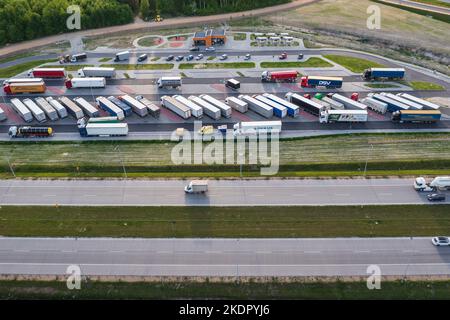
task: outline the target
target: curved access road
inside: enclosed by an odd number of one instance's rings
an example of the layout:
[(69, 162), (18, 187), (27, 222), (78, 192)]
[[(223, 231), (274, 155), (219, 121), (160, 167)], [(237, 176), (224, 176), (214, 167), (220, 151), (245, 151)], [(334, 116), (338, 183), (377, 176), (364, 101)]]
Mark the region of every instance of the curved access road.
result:
[(390, 4), (400, 5), (406, 7), (407, 7), (424, 10), (431, 12), (434, 12), (443, 14), (450, 15), (450, 8), (442, 6), (439, 6), (421, 2), (406, 0), (382, 0), (383, 3)]
[(21, 52), (68, 40), (70, 38), (77, 37), (98, 36), (117, 33), (124, 33), (142, 30), (153, 30), (197, 25), (218, 23), (240, 18), (260, 16), (271, 14), (282, 11), (291, 10), (298, 7), (319, 1), (319, 0), (295, 0), (285, 4), (257, 9), (247, 11), (198, 17), (183, 17), (167, 19), (161, 22), (136, 22), (129, 24), (82, 31), (51, 36), (29, 41), (10, 45), (0, 49), (0, 57), (10, 55), (14, 53)]

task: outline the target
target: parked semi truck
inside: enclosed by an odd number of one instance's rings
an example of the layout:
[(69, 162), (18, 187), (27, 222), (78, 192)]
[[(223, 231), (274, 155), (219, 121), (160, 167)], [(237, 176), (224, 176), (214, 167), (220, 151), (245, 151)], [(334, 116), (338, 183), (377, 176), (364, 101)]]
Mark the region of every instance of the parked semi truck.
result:
[(261, 95), (279, 104), (284, 106), (287, 110), (287, 115), (293, 117), (298, 117), (300, 110), (300, 108), (296, 105), (285, 100), (279, 97), (272, 94), (267, 93), (263, 93), (265, 94)]
[(87, 59), (87, 54), (85, 53), (80, 53), (78, 54), (74, 54), (70, 59), (71, 62), (74, 63), (82, 61)]
[(119, 121), (124, 120), (125, 116), (123, 110), (117, 106), (112, 102), (106, 98), (102, 96), (100, 96), (96, 98), (96, 102), (99, 108), (100, 108), (105, 111), (110, 115), (117, 118)]
[(269, 106), (273, 109), (273, 115), (279, 118), (283, 118), (287, 116), (287, 108), (283, 105), (276, 102), (261, 95), (254, 95), (253, 98), (254, 98), (265, 104)]
[(400, 102), (404, 104), (409, 106), (411, 110), (422, 110), (423, 108), (423, 106), (422, 105), (412, 101), (406, 99), (400, 96), (395, 95), (390, 93), (384, 93), (384, 92), (380, 94), (383, 95), (389, 98)]
[(352, 99), (346, 97), (342, 95), (336, 93), (331, 95), (331, 99), (332, 99), (341, 103), (344, 105), (346, 109), (361, 110), (366, 110), (367, 108), (367, 106), (366, 105)]
[(327, 109), (332, 109), (331, 104), (328, 103), (322, 100), (318, 99), (314, 97), (312, 97), (311, 100), (323, 106)]
[(3, 121), (7, 119), (6, 115), (3, 109), (0, 107), (0, 121)]
[(114, 104), (120, 108), (124, 111), (125, 116), (130, 116), (132, 113), (132, 108), (125, 103), (121, 101), (121, 100), (116, 97), (112, 96), (109, 96), (107, 99), (114, 103)]
[(230, 118), (232, 114), (232, 108), (226, 104), (206, 94), (203, 94), (199, 96), (199, 97), (204, 100), (211, 104), (220, 109), (221, 113), (222, 116), (226, 118)]
[(187, 107), (191, 110), (191, 115), (196, 118), (200, 120), (203, 116), (203, 108), (197, 104), (190, 100), (180, 95), (175, 95), (172, 97)]
[(253, 121), (251, 122), (244, 122), (236, 123), (233, 127), (233, 132), (235, 136), (240, 135), (251, 135), (276, 133), (280, 133), (282, 128), (282, 121)]
[(248, 103), (237, 98), (233, 96), (229, 97), (228, 96), (225, 100), (225, 103), (232, 107), (234, 109), (242, 113), (244, 113), (248, 111)]
[(170, 110), (184, 119), (187, 119), (191, 117), (191, 109), (186, 106), (174, 98), (169, 96), (162, 96), (161, 99), (161, 105), (166, 108)]
[(139, 95), (135, 97), (135, 99), (143, 104), (147, 107), (149, 114), (156, 118), (159, 118), (160, 116), (160, 107), (155, 104), (146, 98), (145, 98), (141, 95)]
[(182, 81), (181, 77), (162, 77), (157, 80), (157, 84), (159, 88), (169, 87), (176, 88), (181, 86), (182, 85)]
[(323, 96), (320, 100), (329, 104), (330, 105), (332, 109), (339, 110), (344, 110), (345, 108), (344, 104), (338, 101), (337, 101), (325, 96)]
[(327, 110), (324, 106), (317, 103), (296, 93), (288, 92), (285, 97), (288, 101), (303, 108), (305, 111), (313, 115), (318, 116), (319, 116), (321, 112)]
[(148, 113), (148, 108), (143, 104), (134, 98), (128, 95), (123, 95), (118, 97), (121, 101), (127, 105), (132, 108), (133, 112), (134, 112), (139, 115), (139, 116), (144, 117), (149, 114)]
[(68, 97), (62, 96), (63, 97), (59, 97), (58, 100), (63, 106), (65, 106), (68, 113), (69, 114), (76, 119), (80, 119), (84, 117), (84, 114), (82, 109), (75, 103), (70, 99)]
[(400, 93), (396, 95), (419, 104), (423, 106), (423, 109), (430, 110), (439, 110), (440, 108), (440, 106), (436, 104), (432, 103), (428, 101), (411, 95), (407, 93)]
[(47, 120), (44, 111), (40, 109), (38, 105), (32, 100), (28, 98), (26, 99), (24, 99), (23, 102), (26, 106), (31, 112), (35, 119), (39, 122), (44, 122)]
[(43, 78), (11, 78), (3, 81), (3, 85), (15, 83), (39, 83), (43, 82)]
[(29, 78), (30, 77), (39, 78), (65, 78), (66, 76), (66, 72), (64, 68), (34, 68), (36, 69), (31, 69), (28, 73)]
[(8, 83), (4, 84), (3, 88), (5, 93), (8, 94), (34, 93), (45, 93), (46, 89), (46, 87), (45, 82), (41, 80), (42, 81), (36, 82), (16, 82)]
[(39, 107), (43, 110), (46, 115), (51, 121), (55, 121), (59, 119), (58, 113), (57, 112), (53, 107), (53, 106), (48, 103), (43, 97), (37, 97), (39, 98), (35, 98), (35, 101)]
[(116, 53), (114, 61), (117, 62), (129, 60), (130, 56), (130, 52), (128, 51), (124, 51), (122, 52)]
[(363, 78), (366, 80), (376, 80), (380, 79), (397, 80), (403, 79), (405, 75), (405, 69), (403, 68), (368, 68), (370, 69), (366, 69), (363, 73)]
[(11, 102), (13, 110), (26, 122), (30, 122), (33, 121), (33, 116), (31, 112), (19, 99), (15, 98), (10, 100), (12, 101)]
[(83, 98), (81, 97), (77, 97), (73, 99), (81, 108), (86, 115), (92, 118), (93, 117), (99, 117), (100, 115), (100, 113), (98, 109), (90, 103)]
[(264, 82), (282, 82), (280, 81), (294, 82), (297, 80), (298, 76), (298, 72), (295, 70), (289, 70), (285, 71), (264, 71), (261, 76), (261, 81)]
[(50, 127), (43, 127), (21, 126), (11, 126), (9, 129), (8, 133), (11, 138), (21, 138), (42, 137), (49, 137), (53, 135), (53, 129)]
[(450, 190), (450, 176), (439, 176), (435, 178), (429, 183), (427, 183), (427, 180), (423, 177), (419, 177), (415, 179), (414, 184), (414, 189), (418, 191), (423, 191), (444, 190)]
[(300, 83), (301, 87), (312, 88), (318, 87), (335, 88), (341, 88), (343, 83), (343, 78), (339, 77), (334, 77), (312, 76), (303, 76)]
[(365, 110), (326, 110), (321, 112), (319, 119), (320, 123), (346, 122), (366, 122), (368, 119), (368, 112)]
[(361, 102), (366, 105), (368, 106), (368, 108), (376, 112), (381, 114), (385, 114), (387, 112), (388, 106), (387, 104), (381, 101), (374, 99), (370, 97), (365, 97)]
[(51, 97), (48, 97), (44, 99), (56, 110), (58, 114), (61, 119), (66, 118), (68, 115), (66, 108), (58, 101)]
[(66, 88), (70, 89), (75, 88), (103, 88), (106, 86), (106, 82), (104, 77), (92, 77), (90, 78), (78, 78), (66, 79), (65, 84)]
[(193, 194), (194, 193), (206, 193), (208, 190), (208, 181), (204, 180), (193, 180), (185, 187), (184, 191), (187, 193)]
[(388, 97), (377, 93), (378, 94), (369, 93), (368, 97), (370, 97), (379, 101), (383, 102), (387, 104), (387, 111), (392, 112), (398, 111), (401, 110), (406, 110), (410, 109), (410, 107), (396, 100), (394, 100)]
[(258, 114), (266, 118), (271, 118), (273, 115), (273, 108), (266, 104), (248, 95), (239, 95), (239, 97), (238, 98), (248, 103), (249, 109)]
[(85, 67), (78, 70), (78, 76), (83, 77), (97, 77), (112, 78), (116, 76), (115, 68), (103, 67)]
[(93, 122), (89, 122), (84, 118), (81, 119), (79, 119), (77, 123), (79, 132), (82, 137), (95, 137), (93, 136), (101, 137), (120, 136), (124, 136), (128, 135), (128, 123), (122, 123), (116, 122), (118, 123)]
[(204, 100), (199, 97), (195, 96), (192, 95), (187, 98), (203, 108), (203, 113), (215, 120), (216, 120), (220, 119), (221, 115), (221, 110), (210, 103)]
[(392, 113), (392, 118), (391, 116), (392, 121), (402, 123), (407, 123), (405, 122), (414, 123), (433, 123), (439, 121), (441, 118), (441, 112), (438, 110), (400, 110)]

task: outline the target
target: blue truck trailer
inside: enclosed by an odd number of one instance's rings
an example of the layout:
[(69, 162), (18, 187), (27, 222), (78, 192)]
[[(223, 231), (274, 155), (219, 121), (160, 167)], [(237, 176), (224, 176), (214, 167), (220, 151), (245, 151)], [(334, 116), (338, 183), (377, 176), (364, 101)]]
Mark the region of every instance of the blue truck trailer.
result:
[(403, 79), (405, 75), (405, 69), (403, 68), (368, 68), (370, 69), (366, 69), (363, 73), (363, 78), (366, 80), (376, 80), (380, 79), (397, 80)]
[(286, 117), (287, 113), (287, 109), (284, 105), (280, 104), (261, 95), (255, 95), (252, 97), (264, 103), (273, 108), (273, 112), (274, 116), (279, 117), (277, 118), (282, 118)]
[(404, 104), (396, 100), (394, 100), (386, 96), (379, 94), (369, 94), (368, 96), (377, 100), (383, 102), (387, 104), (387, 111), (392, 112), (398, 111), (401, 110), (409, 110), (410, 106)]
[(123, 110), (105, 97), (100, 96), (96, 98), (96, 102), (99, 107), (103, 110), (107, 112), (108, 112), (108, 114), (112, 116), (117, 117), (118, 120), (123, 120), (125, 117)]
[(287, 115), (291, 116), (292, 117), (298, 117), (300, 110), (299, 106), (298, 106), (283, 99), (279, 97), (272, 94), (267, 93), (263, 93), (265, 94), (261, 95), (277, 103), (282, 105), (287, 108)]
[(433, 123), (439, 121), (441, 118), (441, 112), (438, 110), (400, 110), (393, 113), (391, 119), (395, 122), (403, 123), (407, 122), (424, 123)]
[(125, 116), (130, 116), (132, 113), (132, 108), (126, 104), (116, 97), (112, 96), (109, 96), (107, 99), (109, 100), (121, 109), (123, 110)]

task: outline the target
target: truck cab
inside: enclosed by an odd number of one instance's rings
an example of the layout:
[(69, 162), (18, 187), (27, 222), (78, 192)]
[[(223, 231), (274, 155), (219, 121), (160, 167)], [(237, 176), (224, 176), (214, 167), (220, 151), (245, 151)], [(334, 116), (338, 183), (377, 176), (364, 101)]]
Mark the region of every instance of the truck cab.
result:
[(17, 126), (12, 126), (9, 128), (8, 135), (11, 137), (15, 137), (17, 136), (18, 128)]
[(198, 180), (192, 180), (184, 189), (185, 192), (190, 194), (199, 193), (206, 193), (208, 190), (208, 181)]
[(423, 191), (430, 192), (434, 190), (433, 188), (429, 186), (426, 182), (426, 179), (422, 177), (419, 177), (415, 179), (414, 184), (414, 189), (417, 191)]

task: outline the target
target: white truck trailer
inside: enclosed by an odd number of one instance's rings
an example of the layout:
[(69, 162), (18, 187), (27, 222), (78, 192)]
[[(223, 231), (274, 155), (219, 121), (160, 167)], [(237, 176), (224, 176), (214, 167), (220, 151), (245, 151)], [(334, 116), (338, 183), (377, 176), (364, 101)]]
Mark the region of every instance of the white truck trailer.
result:
[(144, 117), (149, 114), (148, 113), (148, 108), (143, 104), (134, 98), (128, 95), (122, 95), (124, 96), (119, 96), (118, 98), (127, 105), (132, 108), (133, 112), (134, 112), (139, 115), (139, 116)]
[(248, 103), (249, 107), (249, 109), (262, 116), (266, 118), (271, 118), (273, 115), (273, 108), (262, 102), (248, 95), (239, 95), (238, 98)]
[(155, 104), (146, 98), (141, 95), (139, 95), (135, 97), (135, 99), (147, 107), (149, 114), (156, 118), (159, 118), (160, 114), (160, 107)]
[(38, 105), (44, 112), (51, 121), (55, 121), (59, 119), (57, 111), (42, 97), (37, 97), (39, 98), (35, 98), (35, 101)]
[(328, 103), (332, 109), (337, 110), (344, 110), (345, 108), (344, 104), (342, 104), (342, 103), (329, 98), (325, 96), (325, 97), (322, 98), (321, 101)]
[(31, 112), (19, 99), (15, 98), (10, 100), (13, 108), (15, 112), (19, 114), (19, 115), (25, 122), (29, 122), (33, 121), (33, 116)]
[(287, 116), (287, 109), (284, 105), (270, 99), (261, 95), (254, 95), (253, 98), (262, 102), (271, 107), (273, 111), (273, 115), (279, 118), (283, 118)]
[(121, 51), (123, 52), (116, 53), (114, 61), (117, 62), (129, 60), (130, 56), (130, 51)]
[(7, 119), (6, 115), (3, 109), (0, 107), (0, 121), (3, 121)]
[(332, 108), (331, 104), (325, 101), (318, 99), (314, 97), (313, 98), (312, 96), (311, 101), (313, 101), (323, 106), (327, 109), (332, 109)]
[(440, 108), (440, 106), (436, 104), (432, 103), (428, 101), (411, 95), (407, 93), (400, 93), (396, 95), (403, 97), (408, 100), (421, 104), (425, 110), (439, 110)]
[(332, 99), (341, 103), (345, 106), (346, 109), (361, 110), (366, 110), (367, 108), (367, 106), (357, 101), (351, 99), (339, 94), (336, 93), (332, 95)]
[(81, 108), (84, 112), (84, 113), (90, 117), (99, 117), (100, 115), (100, 113), (98, 109), (83, 98), (81, 97), (77, 97), (73, 99)]
[(182, 81), (181, 77), (161, 77), (156, 82), (159, 88), (169, 87), (176, 88), (181, 86), (182, 85)]
[(319, 119), (320, 123), (346, 122), (366, 122), (368, 119), (368, 114), (367, 110), (332, 110), (328, 109), (320, 113)]
[(100, 77), (111, 78), (115, 77), (116, 73), (115, 68), (105, 67), (85, 67), (78, 70), (78, 76), (83, 77)]
[(124, 120), (125, 116), (124, 111), (108, 99), (106, 97), (100, 96), (96, 98), (96, 103), (99, 108), (107, 112), (111, 116), (115, 117), (120, 121)]
[(187, 119), (191, 117), (192, 113), (191, 114), (191, 109), (186, 106), (174, 98), (169, 96), (162, 96), (161, 99), (161, 105), (166, 108), (170, 110), (184, 119)]
[(189, 194), (198, 193), (206, 193), (208, 190), (208, 181), (204, 180), (192, 180), (184, 189), (186, 193), (191, 193)]
[(272, 94), (268, 93), (263, 93), (265, 94), (261, 95), (271, 100), (276, 102), (281, 105), (282, 105), (287, 108), (287, 115), (291, 116), (292, 117), (298, 117), (300, 110), (299, 106), (296, 105), (290, 102)]
[(203, 108), (192, 101), (180, 95), (175, 95), (172, 97), (187, 107), (191, 110), (191, 115), (198, 119), (201, 119), (203, 116)]
[(74, 117), (74, 118), (79, 119), (83, 118), (84, 116), (83, 110), (75, 103), (70, 99), (67, 97), (63, 96), (59, 98), (57, 100), (67, 108), (68, 115), (69, 114)]
[(191, 95), (187, 98), (203, 108), (203, 113), (215, 120), (216, 120), (220, 119), (221, 115), (221, 110), (208, 102), (196, 96)]
[(256, 135), (261, 134), (280, 133), (282, 126), (282, 121), (253, 121), (251, 122), (244, 122), (236, 123), (233, 127), (233, 133), (235, 136), (242, 135)]
[(221, 115), (226, 118), (230, 118), (232, 115), (232, 108), (226, 104), (218, 100), (211, 96), (206, 94), (201, 94), (203, 95), (198, 96), (202, 99), (213, 105), (221, 110)]
[(248, 111), (248, 103), (237, 98), (233, 96), (229, 97), (228, 96), (225, 100), (226, 103), (234, 109), (242, 113), (244, 113)]
[(66, 88), (70, 89), (75, 88), (105, 88), (106, 84), (106, 81), (104, 77), (90, 77), (88, 78), (77, 78), (67, 79), (65, 82)]
[(39, 122), (44, 122), (47, 120), (45, 115), (44, 111), (40, 109), (38, 105), (32, 100), (28, 98), (26, 99), (24, 99), (23, 102), (31, 112), (36, 120)]
[(68, 115), (66, 108), (59, 102), (53, 98), (52, 97), (48, 97), (44, 99), (56, 110), (58, 114), (61, 119), (66, 118)]
[(83, 137), (91, 137), (95, 136), (99, 137), (122, 136), (126, 136), (128, 133), (128, 123), (112, 122), (88, 122), (83, 118), (79, 119), (77, 123), (80, 134)]
[(402, 103), (409, 106), (410, 108), (410, 110), (422, 110), (423, 108), (424, 107), (420, 104), (409, 100), (400, 96), (395, 95), (391, 93), (384, 93), (384, 92), (380, 94)]
[(376, 112), (381, 114), (385, 114), (387, 111), (388, 105), (385, 103), (381, 101), (374, 99), (370, 97), (365, 97), (361, 102), (366, 105), (368, 106), (368, 108)]

